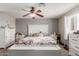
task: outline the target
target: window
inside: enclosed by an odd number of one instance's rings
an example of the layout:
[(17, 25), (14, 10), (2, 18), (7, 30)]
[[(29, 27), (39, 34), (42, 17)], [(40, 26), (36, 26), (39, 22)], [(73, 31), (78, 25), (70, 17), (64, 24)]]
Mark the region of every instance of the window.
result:
[(77, 30), (79, 30), (79, 13), (77, 16)]
[[(69, 33), (75, 32), (73, 32), (77, 30), (77, 28), (79, 29), (79, 20), (77, 21), (77, 15), (66, 16), (64, 17), (64, 22), (65, 24), (64, 24), (64, 37), (66, 41), (68, 38)], [(78, 26), (77, 25), (78, 24)], [(77, 23), (78, 22), (78, 23)]]

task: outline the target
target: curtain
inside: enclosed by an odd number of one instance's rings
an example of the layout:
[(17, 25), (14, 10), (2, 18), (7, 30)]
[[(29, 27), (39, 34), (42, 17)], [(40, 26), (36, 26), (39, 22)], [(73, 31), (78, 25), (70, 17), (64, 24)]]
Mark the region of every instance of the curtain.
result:
[(70, 30), (70, 20), (69, 22), (68, 17), (65, 16), (64, 21), (64, 39), (67, 40), (68, 40), (68, 34)]

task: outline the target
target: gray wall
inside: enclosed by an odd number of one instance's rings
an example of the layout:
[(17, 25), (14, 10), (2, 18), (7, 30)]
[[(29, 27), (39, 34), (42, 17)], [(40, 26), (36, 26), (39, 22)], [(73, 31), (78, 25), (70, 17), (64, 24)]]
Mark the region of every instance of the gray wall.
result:
[(3, 26), (7, 25), (8, 23), (10, 27), (14, 27), (15, 29), (15, 18), (13, 16), (9, 15), (6, 13), (4, 13), (0, 12), (0, 27)]
[(48, 24), (49, 28), (49, 34), (53, 33), (54, 32), (58, 32), (58, 19), (43, 19), (45, 18), (41, 19), (27, 19), (17, 18), (16, 21), (16, 32), (24, 32), (22, 33), (27, 34), (28, 24)]

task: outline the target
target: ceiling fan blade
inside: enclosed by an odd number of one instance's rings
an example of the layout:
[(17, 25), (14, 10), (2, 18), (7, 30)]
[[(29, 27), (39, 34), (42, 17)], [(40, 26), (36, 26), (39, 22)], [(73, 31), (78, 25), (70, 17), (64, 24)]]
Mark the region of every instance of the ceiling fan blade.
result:
[(30, 11), (23, 9), (21, 10), (25, 11), (30, 12)]
[(23, 17), (30, 15), (30, 13), (23, 15)]
[(31, 7), (31, 8), (30, 12), (33, 13), (34, 13), (35, 9), (35, 7)]
[(43, 12), (41, 10), (37, 10), (37, 12)]
[(36, 13), (35, 14), (41, 17), (45, 17), (43, 15)]

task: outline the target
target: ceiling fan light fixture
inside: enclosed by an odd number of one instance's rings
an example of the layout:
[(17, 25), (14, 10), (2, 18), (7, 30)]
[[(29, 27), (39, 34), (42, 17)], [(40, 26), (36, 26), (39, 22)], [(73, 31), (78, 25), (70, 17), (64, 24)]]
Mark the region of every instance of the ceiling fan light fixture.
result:
[(32, 17), (34, 17), (37, 16), (33, 13), (29, 15)]
[[(36, 10), (35, 7), (31, 7), (31, 8), (32, 9), (27, 12), (30, 12), (22, 16), (24, 17), (30, 15), (30, 18), (31, 16), (34, 20), (36, 16), (43, 17), (45, 17), (41, 14), (39, 14), (43, 11), (39, 10)], [(23, 9), (23, 11), (27, 11), (28, 10)]]

